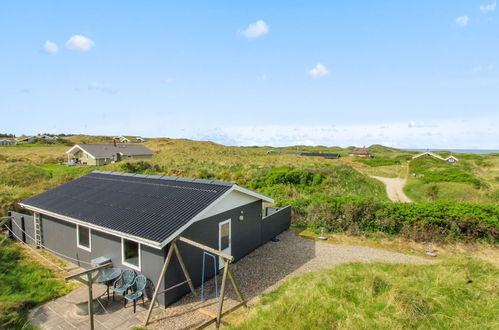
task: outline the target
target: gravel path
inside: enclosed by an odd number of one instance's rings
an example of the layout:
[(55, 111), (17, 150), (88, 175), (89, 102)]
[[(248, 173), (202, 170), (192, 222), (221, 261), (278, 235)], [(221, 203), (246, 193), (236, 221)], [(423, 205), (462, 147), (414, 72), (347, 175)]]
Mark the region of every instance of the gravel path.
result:
[(384, 183), (386, 187), (387, 194), (389, 199), (395, 202), (412, 202), (405, 194), (402, 187), (406, 184), (406, 179), (396, 178), (388, 178), (376, 176), (370, 176)]
[[(361, 246), (353, 246), (327, 243), (303, 238), (295, 235), (291, 229), (279, 235), (279, 242), (269, 242), (231, 266), (232, 270), (244, 297), (248, 300), (254, 300), (263, 293), (271, 291), (277, 287), (284, 281), (290, 277), (350, 262), (377, 262), (429, 264), (435, 261), (418, 257)], [(199, 304), (199, 299), (189, 294), (173, 305), (165, 310), (156, 309), (155, 318), (162, 318), (162, 320), (152, 323), (150, 328), (171, 328), (180, 329), (193, 327), (210, 318), (195, 310), (201, 307), (212, 312), (216, 312), (216, 302), (214, 298), (203, 304)], [(224, 310), (234, 305), (237, 299), (229, 284), (228, 291), (228, 298)], [(208, 284), (207, 292), (214, 292), (214, 281), (210, 280)]]

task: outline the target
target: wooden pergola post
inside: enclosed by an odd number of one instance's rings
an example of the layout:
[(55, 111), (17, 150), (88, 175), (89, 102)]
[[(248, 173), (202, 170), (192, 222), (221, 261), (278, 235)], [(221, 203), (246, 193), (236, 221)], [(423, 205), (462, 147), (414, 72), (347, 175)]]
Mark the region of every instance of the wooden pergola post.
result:
[[(91, 269), (72, 275), (65, 277), (65, 281), (73, 279), (78, 281), (88, 286), (88, 293), (89, 297), (88, 302), (89, 327), (90, 330), (94, 330), (94, 325), (93, 296), (93, 292), (92, 288), (94, 280), (100, 276), (102, 269), (104, 269), (112, 266), (111, 262)], [(94, 277), (91, 274), (95, 272), (97, 272)], [(82, 279), (85, 274), (87, 279)]]

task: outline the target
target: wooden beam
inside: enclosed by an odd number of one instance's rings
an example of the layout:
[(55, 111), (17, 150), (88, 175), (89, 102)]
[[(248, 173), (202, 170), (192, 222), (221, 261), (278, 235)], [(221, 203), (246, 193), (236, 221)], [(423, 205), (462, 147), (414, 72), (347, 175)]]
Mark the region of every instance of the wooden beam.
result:
[(217, 315), (216, 324), (216, 328), (218, 329), (220, 325), (222, 313), (224, 299), (225, 293), (225, 289), (227, 276), (229, 264), (229, 260), (225, 260), (224, 263), (224, 270), (222, 280), (221, 291), (219, 299)]
[(187, 280), (182, 282), (181, 282), (166, 289), (159, 291), (158, 294), (161, 294), (171, 290), (180, 286), (184, 284), (190, 282)]
[(175, 243), (175, 252), (178, 260), (180, 264), (185, 277), (186, 277), (189, 287), (192, 293), (196, 298), (197, 296), (197, 294), (196, 293), (187, 269), (185, 265), (182, 257), (179, 250), (178, 246)]
[(245, 306), (246, 304), (246, 303), (243, 297), (241, 292), (240, 291), (234, 278), (230, 269), (228, 269), (228, 275), (232, 285), (241, 303), (243, 303)]
[(232, 256), (212, 248), (208, 246), (191, 240), (180, 236), (179, 235), (178, 240), (183, 242), (194, 246), (207, 251), (211, 253), (219, 256), (231, 262), (234, 260), (234, 257)]
[(104, 269), (112, 266), (112, 263), (107, 263), (102, 265), (101, 265), (87, 270), (82, 272), (65, 277), (64, 279), (67, 281), (83, 275), (88, 275), (86, 274), (92, 273), (98, 270)]
[(88, 285), (88, 295), (89, 293), (88, 306), (89, 324), (90, 330), (94, 330), (93, 303), (93, 280), (92, 275), (91, 273), (87, 273)]
[[(216, 322), (217, 318), (215, 317), (213, 317), (213, 318), (195, 328), (197, 330), (203, 329), (207, 327), (213, 323)], [(221, 316), (224, 316), (230, 313), (244, 305), (244, 303), (240, 303), (238, 304), (224, 312), (223, 312)]]
[(154, 306), (157, 298), (157, 296), (160, 290), (160, 287), (163, 282), (168, 266), (172, 258), (173, 253), (175, 248), (175, 239), (171, 244), (164, 264), (159, 277), (148, 311), (146, 318), (144, 322), (144, 326), (147, 326), (148, 322), (149, 322), (152, 312)]

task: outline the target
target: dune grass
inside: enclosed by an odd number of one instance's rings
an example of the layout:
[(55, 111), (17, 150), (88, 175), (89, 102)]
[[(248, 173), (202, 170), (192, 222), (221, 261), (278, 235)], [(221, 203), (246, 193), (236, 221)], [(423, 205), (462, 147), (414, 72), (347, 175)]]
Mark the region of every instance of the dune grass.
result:
[(308, 274), (290, 279), (275, 291), (264, 295), (249, 311), (239, 312), (229, 318), (230, 329), (398, 329), (496, 329), (499, 325), (499, 270), (491, 264), (471, 257), (454, 257), (432, 265), (390, 264), (381, 263), (367, 264), (356, 263), (341, 265), (334, 268)]
[[(0, 246), (0, 329), (21, 329), (32, 328), (27, 322), (27, 315), (28, 309), (37, 305), (65, 294), (70, 291), (70, 287), (66, 285), (62, 279), (55, 277), (52, 271), (44, 266), (39, 264), (31, 257), (27, 256), (19, 246), (18, 243), (14, 243), (7, 239)], [(0, 234), (0, 241), (4, 239), (4, 234)]]

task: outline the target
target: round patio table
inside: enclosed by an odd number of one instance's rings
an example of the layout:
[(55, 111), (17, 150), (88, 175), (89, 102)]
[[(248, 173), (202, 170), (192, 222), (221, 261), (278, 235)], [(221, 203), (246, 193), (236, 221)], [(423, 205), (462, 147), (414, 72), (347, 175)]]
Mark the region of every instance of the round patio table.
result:
[[(76, 314), (79, 315), (88, 315), (88, 301), (89, 295), (87, 286), (83, 286), (73, 291), (66, 296), (66, 301), (69, 303), (74, 305)], [(92, 284), (93, 304), (93, 309), (96, 313), (99, 309), (100, 305), (97, 300), (100, 297), (106, 292), (106, 286), (101, 284)]]
[(106, 291), (108, 300), (109, 302), (109, 288), (113, 283), (120, 275), (121, 277), (122, 270), (118, 268), (107, 268), (102, 270), (100, 275), (99, 276), (96, 280), (96, 282), (105, 284), (107, 286), (107, 290)]

